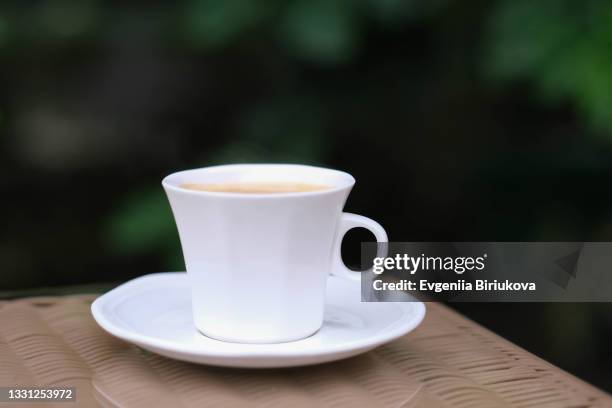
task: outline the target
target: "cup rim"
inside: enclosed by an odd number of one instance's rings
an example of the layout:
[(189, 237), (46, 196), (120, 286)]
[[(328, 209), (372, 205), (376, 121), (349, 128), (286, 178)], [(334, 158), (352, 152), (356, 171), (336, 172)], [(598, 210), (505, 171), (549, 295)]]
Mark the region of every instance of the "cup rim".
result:
[[(166, 191), (170, 191), (182, 194), (192, 195), (204, 197), (233, 198), (276, 199), (281, 198), (298, 197), (319, 196), (333, 194), (337, 192), (352, 188), (355, 183), (355, 178), (350, 174), (344, 171), (317, 166), (300, 164), (282, 163), (237, 163), (209, 166), (183, 170), (172, 173), (163, 178), (162, 185)], [(323, 190), (299, 192), (277, 193), (251, 193), (229, 192), (221, 192), (194, 190), (179, 187), (177, 184), (171, 181), (173, 178), (190, 173), (206, 171), (221, 171), (225, 169), (239, 167), (288, 167), (314, 170), (327, 172), (343, 178), (347, 181), (339, 184), (331, 188)]]

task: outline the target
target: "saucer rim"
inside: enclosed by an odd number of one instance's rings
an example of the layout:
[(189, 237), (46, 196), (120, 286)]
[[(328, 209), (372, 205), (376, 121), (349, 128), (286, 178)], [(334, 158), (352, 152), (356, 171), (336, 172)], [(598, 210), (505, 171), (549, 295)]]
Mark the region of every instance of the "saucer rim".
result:
[[(206, 336), (212, 342), (218, 342), (222, 344), (231, 344), (236, 346), (236, 350), (216, 350), (213, 345), (205, 350), (191, 348), (175, 341), (162, 339), (123, 328), (110, 321), (103, 310), (104, 306), (125, 293), (143, 286), (143, 283), (152, 279), (184, 279), (186, 272), (160, 272), (140, 276), (122, 284), (96, 298), (91, 306), (91, 312), (96, 322), (108, 333), (123, 340), (140, 345), (145, 348), (153, 347), (158, 350), (184, 355), (209, 357), (214, 358), (268, 358), (321, 357), (346, 352), (352, 350), (361, 350), (370, 349), (394, 340), (410, 332), (420, 325), (426, 314), (426, 308), (423, 302), (418, 301), (408, 302), (386, 302), (402, 309), (402, 316), (392, 323), (391, 329), (366, 338), (352, 341), (346, 341), (309, 350), (300, 349), (290, 350), (274, 350), (269, 347), (280, 344), (296, 344), (305, 339), (282, 343), (235, 343), (225, 342)], [(359, 284), (338, 276), (330, 275), (328, 279), (339, 279), (350, 284)]]

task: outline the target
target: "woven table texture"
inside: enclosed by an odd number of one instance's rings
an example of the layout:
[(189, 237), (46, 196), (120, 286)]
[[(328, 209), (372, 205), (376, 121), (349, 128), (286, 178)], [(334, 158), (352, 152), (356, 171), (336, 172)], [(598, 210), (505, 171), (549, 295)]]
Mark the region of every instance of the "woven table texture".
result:
[[(93, 321), (89, 306), (96, 295), (78, 295), (65, 297), (28, 298), (0, 303), (0, 387), (61, 386), (76, 387), (77, 403), (35, 403), (34, 407), (171, 407), (400, 407), (404, 408), (439, 407), (543, 407), (612, 407), (612, 397), (483, 328), (440, 304), (428, 303), (426, 319), (418, 329), (404, 337), (361, 356), (323, 365), (285, 369), (245, 370), (194, 365), (157, 356), (107, 334)], [(24, 407), (28, 405), (12, 403), (0, 403), (0, 407)]]

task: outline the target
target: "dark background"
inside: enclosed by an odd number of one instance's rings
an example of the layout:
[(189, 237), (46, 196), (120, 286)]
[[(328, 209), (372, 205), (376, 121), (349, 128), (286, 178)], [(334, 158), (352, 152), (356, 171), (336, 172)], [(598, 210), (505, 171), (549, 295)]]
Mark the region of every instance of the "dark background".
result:
[[(184, 269), (177, 234), (159, 180), (175, 170), (232, 162), (299, 162), (338, 168), (352, 173), (359, 181), (345, 209), (380, 220), (392, 241), (585, 241), (612, 240), (612, 2), (603, 1), (538, 0), (457, 1), (377, 0), (201, 0), (169, 2), (73, 0), (33, 1), (0, 1), (0, 154), (3, 225), (0, 234), (1, 296), (17, 297), (35, 288), (90, 284), (88, 291), (155, 271)], [(612, 390), (612, 309), (609, 304), (462, 304), (453, 306), (527, 349), (605, 389)], [(358, 262), (359, 241), (369, 236), (353, 233), (344, 245), (348, 263)]]

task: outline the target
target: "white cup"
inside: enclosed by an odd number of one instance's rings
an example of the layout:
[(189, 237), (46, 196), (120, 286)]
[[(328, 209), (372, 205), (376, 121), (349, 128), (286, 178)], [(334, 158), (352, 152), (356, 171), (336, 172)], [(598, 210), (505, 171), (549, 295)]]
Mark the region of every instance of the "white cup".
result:
[[(217, 166), (177, 172), (166, 177), (162, 183), (170, 202), (179, 233), (188, 276), (191, 285), (194, 323), (198, 330), (206, 336), (224, 341), (247, 343), (276, 343), (297, 340), (310, 336), (322, 327), (327, 277), (330, 273), (359, 281), (360, 273), (347, 269), (341, 258), (340, 248), (344, 234), (354, 227), (364, 227), (371, 231), (379, 242), (387, 242), (387, 233), (378, 223), (362, 216), (341, 212), (355, 181), (350, 174), (336, 170), (300, 165), (278, 164), (241, 164)], [(221, 183), (225, 182), (293, 182), (329, 185), (330, 189), (306, 192), (262, 194), (196, 191), (179, 187), (184, 183)]]

